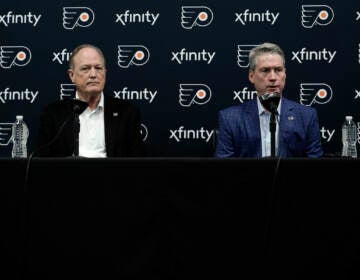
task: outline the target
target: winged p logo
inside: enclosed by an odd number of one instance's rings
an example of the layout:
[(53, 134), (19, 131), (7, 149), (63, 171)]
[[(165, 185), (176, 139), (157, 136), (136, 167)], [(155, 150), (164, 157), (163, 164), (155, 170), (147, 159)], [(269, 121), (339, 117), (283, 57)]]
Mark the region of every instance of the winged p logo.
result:
[(211, 91), (209, 87), (207, 85), (203, 84), (180, 84), (179, 92), (179, 102), (181, 106), (185, 107), (189, 107), (193, 104), (195, 104), (202, 105), (207, 103), (211, 98)]
[(328, 103), (332, 97), (332, 88), (328, 85), (324, 83), (301, 83), (300, 87), (300, 103), (307, 106), (311, 106), (313, 103), (322, 104)]
[(8, 146), (12, 139), (12, 127), (13, 123), (0, 123), (0, 146)]
[(149, 59), (150, 55), (150, 53), (148, 49), (144, 46), (140, 45), (119, 45), (118, 48), (118, 65), (122, 68), (127, 68), (132, 65), (139, 66), (146, 64)]
[(94, 13), (90, 8), (86, 7), (63, 7), (63, 27), (68, 30), (72, 30), (76, 27), (86, 27), (90, 26), (93, 22), (95, 18), (95, 14)]
[(181, 24), (184, 29), (192, 29), (196, 26), (203, 27), (210, 25), (213, 19), (213, 13), (211, 9), (205, 6), (182, 6), (181, 20)]

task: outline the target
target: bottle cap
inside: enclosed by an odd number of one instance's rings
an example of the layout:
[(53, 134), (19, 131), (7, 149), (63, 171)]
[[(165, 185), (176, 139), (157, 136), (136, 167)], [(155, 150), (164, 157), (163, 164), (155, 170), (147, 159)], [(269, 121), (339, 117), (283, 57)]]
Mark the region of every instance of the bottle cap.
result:
[(18, 120), (23, 120), (23, 116), (21, 115), (17, 115), (16, 118)]

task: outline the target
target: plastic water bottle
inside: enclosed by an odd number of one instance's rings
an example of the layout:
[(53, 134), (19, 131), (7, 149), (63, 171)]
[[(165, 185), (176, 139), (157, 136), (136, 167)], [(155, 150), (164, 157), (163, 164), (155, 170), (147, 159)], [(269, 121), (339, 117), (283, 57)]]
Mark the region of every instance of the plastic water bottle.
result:
[(23, 117), (24, 116), (18, 115), (15, 122), (12, 126), (12, 139), (13, 143), (12, 154), (12, 158), (26, 158), (27, 156), (27, 141), (29, 134), (28, 126), (26, 124), (23, 119)]
[(345, 121), (342, 126), (342, 143), (343, 147), (342, 148), (342, 156), (344, 157), (348, 157), (357, 158), (357, 150), (356, 146), (357, 140), (357, 127), (354, 121), (352, 116), (345, 116)]

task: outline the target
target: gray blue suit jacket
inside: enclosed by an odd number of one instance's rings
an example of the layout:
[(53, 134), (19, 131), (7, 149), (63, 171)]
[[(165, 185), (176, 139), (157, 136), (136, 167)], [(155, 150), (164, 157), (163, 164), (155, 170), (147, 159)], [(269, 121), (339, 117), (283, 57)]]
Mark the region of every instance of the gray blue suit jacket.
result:
[[(258, 108), (256, 98), (243, 104), (234, 106), (224, 109), (219, 112), (219, 127), (215, 157), (251, 157), (260, 158), (262, 155), (260, 126)], [(314, 158), (321, 157), (323, 153), (317, 113), (314, 108), (305, 106), (282, 97), (279, 128), (279, 145), (278, 156), (283, 157), (310, 157)]]

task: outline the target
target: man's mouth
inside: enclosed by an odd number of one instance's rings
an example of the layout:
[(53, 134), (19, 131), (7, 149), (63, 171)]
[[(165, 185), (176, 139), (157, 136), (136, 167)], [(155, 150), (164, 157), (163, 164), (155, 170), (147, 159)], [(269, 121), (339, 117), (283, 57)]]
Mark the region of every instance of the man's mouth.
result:
[(273, 91), (278, 90), (278, 86), (269, 86), (267, 87), (268, 91)]

